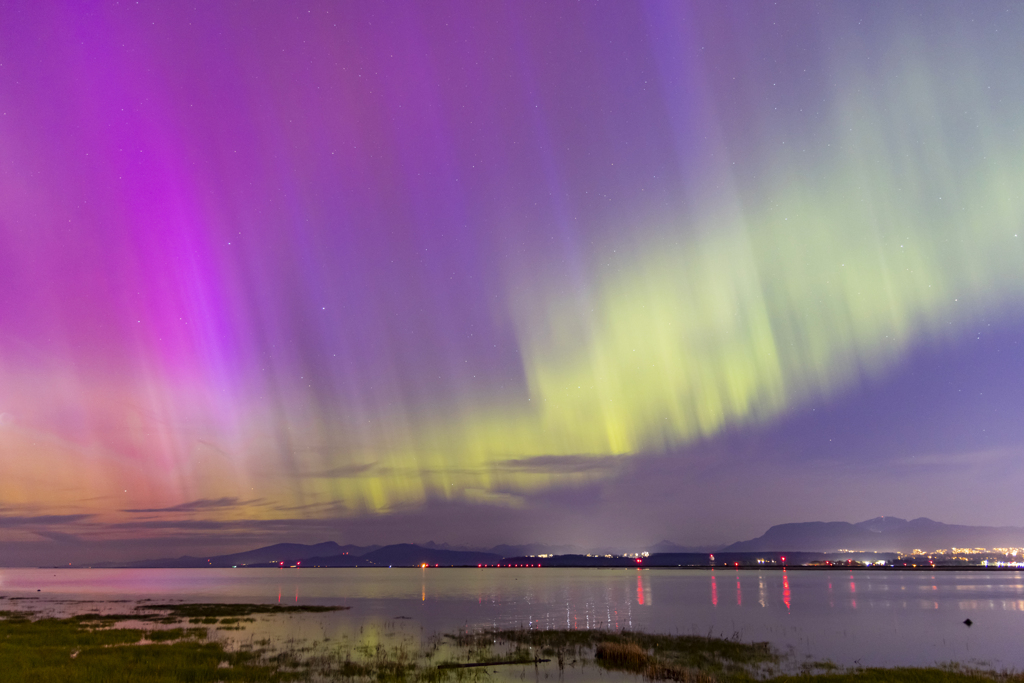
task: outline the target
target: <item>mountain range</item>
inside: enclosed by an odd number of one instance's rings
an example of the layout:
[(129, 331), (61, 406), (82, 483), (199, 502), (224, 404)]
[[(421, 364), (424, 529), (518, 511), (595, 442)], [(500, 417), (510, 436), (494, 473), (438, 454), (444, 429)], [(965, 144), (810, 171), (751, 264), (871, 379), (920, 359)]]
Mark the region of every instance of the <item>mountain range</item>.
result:
[(260, 567), (285, 566), (348, 567), (415, 566), (426, 564), (433, 566), (474, 566), (480, 564), (496, 564), (504, 557), (551, 554), (552, 546), (536, 545), (511, 546), (504, 545), (485, 550), (455, 547), (431, 542), (422, 545), (406, 544), (358, 546), (354, 545), (341, 545), (331, 541), (311, 545), (282, 543), (238, 553), (204, 557), (186, 556), (146, 560), (124, 563), (99, 563), (90, 566), (115, 566), (139, 568)]
[[(951, 525), (924, 518), (909, 520), (893, 517), (879, 517), (862, 522), (806, 522), (775, 525), (758, 538), (717, 547), (689, 547), (663, 541), (647, 548), (651, 560), (671, 565), (700, 563), (710, 553), (834, 553), (845, 551), (909, 553), (917, 549), (929, 552), (941, 549), (1024, 547), (1024, 528)], [(103, 563), (90, 566), (191, 568), (206, 567), (314, 566), (323, 567), (454, 566), (494, 565), (504, 561), (524, 563), (538, 556), (561, 558), (544, 561), (549, 566), (568, 563), (580, 566), (595, 563), (597, 556), (622, 555), (621, 551), (592, 551), (588, 554), (576, 546), (553, 546), (540, 544), (500, 545), (484, 549), (435, 543), (356, 546), (343, 545), (331, 541), (311, 545), (282, 543), (233, 554), (203, 557), (186, 556), (121, 563)]]
[(810, 522), (775, 525), (758, 538), (731, 544), (721, 550), (728, 552), (757, 552), (780, 551), (830, 552), (842, 550), (854, 550), (909, 553), (916, 549), (929, 552), (941, 549), (972, 548), (1024, 547), (1024, 528), (950, 525), (922, 517), (910, 521), (894, 517), (879, 517), (859, 523), (837, 522)]

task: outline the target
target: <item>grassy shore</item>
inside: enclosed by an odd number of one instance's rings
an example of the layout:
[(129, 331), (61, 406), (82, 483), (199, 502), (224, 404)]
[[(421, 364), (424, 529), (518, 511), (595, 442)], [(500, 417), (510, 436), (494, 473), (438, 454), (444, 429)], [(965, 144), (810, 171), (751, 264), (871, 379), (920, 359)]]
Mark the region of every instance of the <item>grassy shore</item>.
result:
[(209, 631), (244, 629), (255, 620), (285, 614), (332, 611), (345, 608), (236, 604), (142, 604), (117, 614), (80, 614), (64, 618), (44, 617), (24, 611), (0, 611), (0, 683), (195, 682), (359, 681), (426, 683), (522, 679), (527, 675), (581, 681), (609, 677), (625, 680), (743, 683), (751, 681), (845, 683), (897, 682), (901, 683), (998, 681), (1024, 683), (1024, 675), (959, 667), (844, 669), (823, 661), (795, 668), (767, 643), (744, 643), (738, 639), (587, 630), (486, 630), (430, 637), (418, 650), (403, 644), (274, 643), (264, 638), (228, 648)]

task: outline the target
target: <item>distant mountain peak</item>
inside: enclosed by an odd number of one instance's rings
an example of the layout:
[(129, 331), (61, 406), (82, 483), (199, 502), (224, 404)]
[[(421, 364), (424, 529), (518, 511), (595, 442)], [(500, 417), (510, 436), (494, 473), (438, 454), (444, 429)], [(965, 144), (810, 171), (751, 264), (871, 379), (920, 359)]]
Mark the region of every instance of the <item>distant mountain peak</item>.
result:
[(907, 520), (901, 518), (889, 516), (881, 516), (875, 518), (854, 524), (854, 526), (866, 529), (875, 533), (880, 533), (904, 527), (908, 524)]
[(761, 537), (732, 544), (723, 550), (738, 552), (797, 552), (832, 552), (843, 550), (894, 552), (909, 552), (918, 549), (928, 552), (956, 547), (983, 548), (1024, 546), (1024, 528), (951, 525), (921, 517), (910, 521), (894, 517), (880, 517), (853, 524), (846, 522), (812, 522), (780, 524), (771, 527)]

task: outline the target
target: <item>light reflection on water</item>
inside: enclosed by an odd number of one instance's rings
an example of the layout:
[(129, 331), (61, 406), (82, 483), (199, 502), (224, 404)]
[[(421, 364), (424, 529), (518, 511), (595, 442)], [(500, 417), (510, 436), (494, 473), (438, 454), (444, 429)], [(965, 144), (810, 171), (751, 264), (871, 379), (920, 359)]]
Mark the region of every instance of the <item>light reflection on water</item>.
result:
[[(757, 570), (517, 569), (416, 569), (143, 569), (0, 569), (0, 609), (29, 608), (58, 613), (85, 608), (65, 600), (97, 600), (90, 607), (118, 613), (131, 608), (111, 600), (132, 600), (346, 605), (353, 609), (342, 612), (291, 616), (257, 628), (268, 628), (285, 637), (355, 643), (398, 639), (415, 648), (424, 645), (433, 634), (463, 629), (516, 627), (586, 629), (604, 628), (738, 636), (747, 641), (770, 641), (783, 650), (790, 648), (799, 657), (827, 658), (841, 664), (908, 665), (955, 661), (1024, 669), (1024, 583), (1019, 572), (934, 572)], [(729, 586), (735, 581), (735, 601), (728, 598)], [(755, 594), (758, 600), (743, 600), (744, 591)], [(251, 631), (222, 637), (250, 637)]]

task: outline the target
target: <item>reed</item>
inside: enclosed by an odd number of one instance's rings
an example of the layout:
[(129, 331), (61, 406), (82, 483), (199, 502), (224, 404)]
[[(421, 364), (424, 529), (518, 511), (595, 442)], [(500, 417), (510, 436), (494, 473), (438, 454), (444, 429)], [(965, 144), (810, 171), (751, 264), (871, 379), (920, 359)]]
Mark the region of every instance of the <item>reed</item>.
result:
[(595, 659), (605, 667), (642, 673), (646, 670), (651, 662), (647, 652), (634, 642), (600, 642), (595, 649)]
[[(174, 611), (149, 604), (151, 619), (139, 620), (139, 613), (124, 615), (83, 614), (56, 620), (21, 611), (0, 611), (0, 683), (97, 683), (109, 681), (131, 681), (139, 683), (225, 682), (347, 681), (351, 683), (468, 683), (490, 679), (495, 666), (501, 665), (505, 678), (524, 678), (527, 668), (544, 667), (548, 657), (557, 657), (559, 671), (537, 670), (546, 677), (565, 669), (592, 665), (637, 676), (637, 680), (694, 683), (927, 683), (1024, 683), (1024, 675), (958, 666), (878, 669), (843, 669), (827, 662), (815, 662), (788, 674), (781, 666), (782, 658), (766, 643), (742, 643), (737, 637), (677, 636), (629, 632), (515, 629), (466, 632), (428, 638), (423, 649), (362, 643), (350, 648), (324, 642), (258, 640), (232, 651), (211, 637), (206, 627), (165, 625), (167, 619), (192, 622), (212, 618), (238, 629), (247, 615), (272, 616), (263, 606), (224, 606), (174, 605)], [(144, 627), (120, 628), (117, 622), (129, 620)]]

